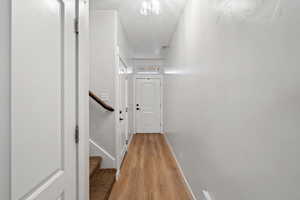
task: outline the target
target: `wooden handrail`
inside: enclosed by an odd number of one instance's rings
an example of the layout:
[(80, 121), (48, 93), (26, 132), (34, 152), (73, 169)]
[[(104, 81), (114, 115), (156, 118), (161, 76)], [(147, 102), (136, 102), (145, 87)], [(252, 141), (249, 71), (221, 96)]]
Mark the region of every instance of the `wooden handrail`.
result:
[(109, 105), (107, 104), (92, 92), (90, 90), (89, 92), (89, 96), (104, 108), (109, 111), (112, 112), (114, 112), (114, 108), (113, 108)]

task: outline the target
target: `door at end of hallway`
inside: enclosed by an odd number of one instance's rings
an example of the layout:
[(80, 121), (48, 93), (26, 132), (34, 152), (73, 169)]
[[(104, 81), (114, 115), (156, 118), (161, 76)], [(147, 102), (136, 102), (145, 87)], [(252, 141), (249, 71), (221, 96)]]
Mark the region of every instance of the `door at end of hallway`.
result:
[(162, 82), (160, 77), (142, 77), (144, 78), (137, 77), (135, 80), (135, 133), (161, 133), (161, 108), (162, 110), (161, 101), (161, 94), (162, 90), (161, 83)]

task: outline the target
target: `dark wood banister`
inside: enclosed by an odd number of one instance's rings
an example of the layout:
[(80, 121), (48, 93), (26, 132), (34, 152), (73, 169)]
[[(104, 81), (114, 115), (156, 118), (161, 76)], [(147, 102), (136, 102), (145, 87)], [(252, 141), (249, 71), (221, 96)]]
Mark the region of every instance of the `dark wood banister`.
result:
[(109, 111), (112, 112), (114, 112), (114, 108), (113, 108), (109, 105), (107, 104), (92, 92), (90, 90), (89, 92), (89, 96), (104, 108)]

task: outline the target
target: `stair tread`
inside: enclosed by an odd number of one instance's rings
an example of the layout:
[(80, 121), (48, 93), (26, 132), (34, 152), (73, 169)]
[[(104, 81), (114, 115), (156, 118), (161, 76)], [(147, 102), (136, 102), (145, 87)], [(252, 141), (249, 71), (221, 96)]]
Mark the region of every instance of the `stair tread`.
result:
[(116, 173), (116, 169), (98, 169), (91, 178), (90, 181), (90, 200), (108, 200), (114, 184), (115, 182)]
[(98, 156), (93, 156), (91, 157), (90, 158), (90, 177), (94, 175), (92, 174), (94, 174), (96, 170), (100, 169), (102, 161), (102, 158)]

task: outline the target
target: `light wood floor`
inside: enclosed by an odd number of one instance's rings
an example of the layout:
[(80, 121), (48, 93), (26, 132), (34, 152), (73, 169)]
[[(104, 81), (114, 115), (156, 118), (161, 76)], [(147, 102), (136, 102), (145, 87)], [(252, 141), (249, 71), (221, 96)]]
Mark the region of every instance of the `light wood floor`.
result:
[(115, 184), (109, 200), (190, 200), (192, 199), (182, 178), (180, 172), (163, 135), (159, 134), (135, 134), (122, 168), (120, 179)]

